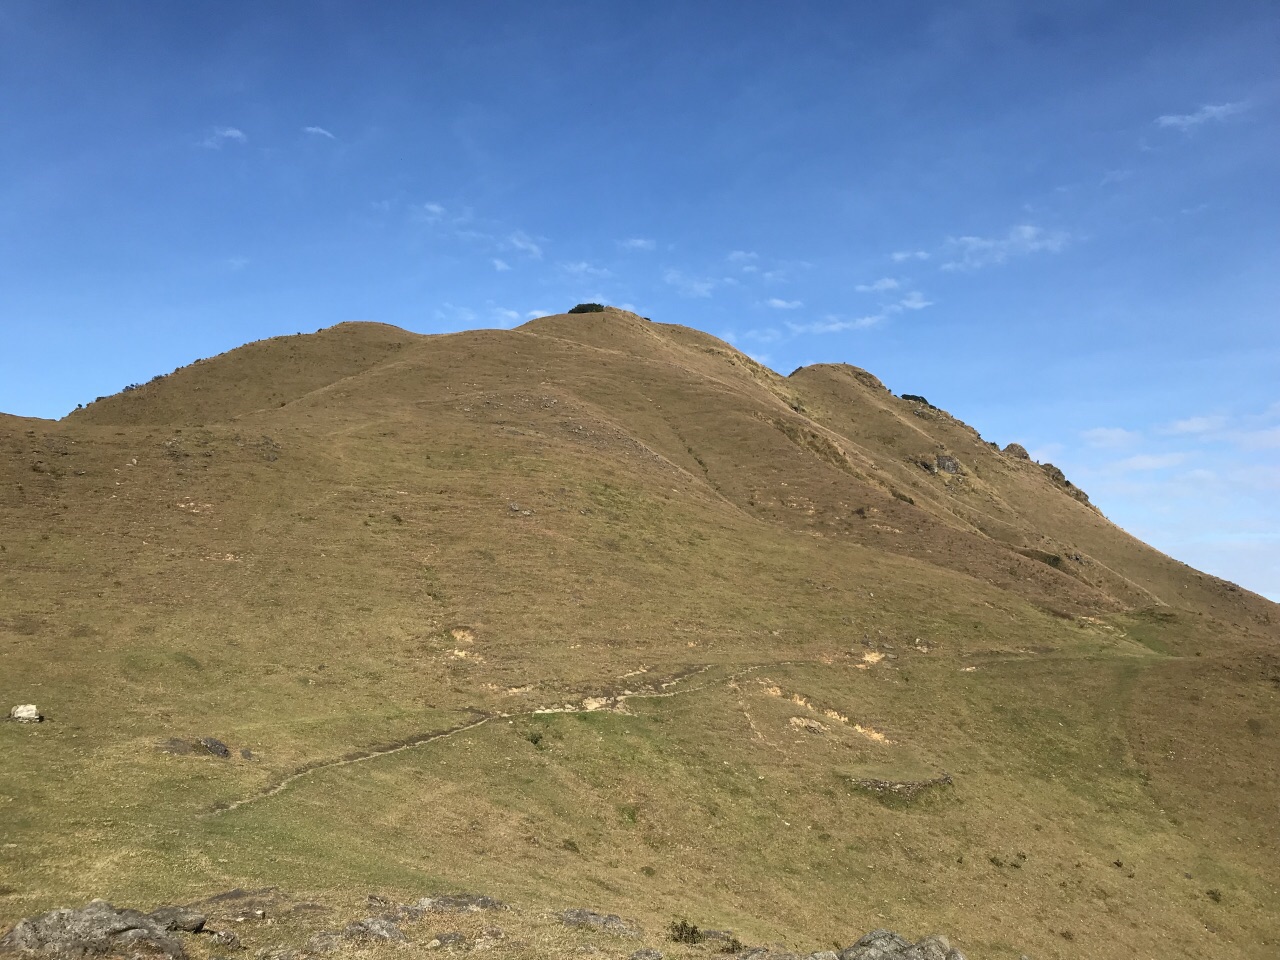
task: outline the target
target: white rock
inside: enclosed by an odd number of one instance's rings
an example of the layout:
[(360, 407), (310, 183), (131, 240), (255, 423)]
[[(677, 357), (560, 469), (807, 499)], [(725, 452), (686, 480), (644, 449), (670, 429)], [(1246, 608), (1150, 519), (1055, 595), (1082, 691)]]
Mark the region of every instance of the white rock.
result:
[(13, 707), (10, 712), (10, 718), (17, 721), (29, 723), (42, 721), (43, 718), (39, 712), (37, 706), (33, 704), (21, 704)]

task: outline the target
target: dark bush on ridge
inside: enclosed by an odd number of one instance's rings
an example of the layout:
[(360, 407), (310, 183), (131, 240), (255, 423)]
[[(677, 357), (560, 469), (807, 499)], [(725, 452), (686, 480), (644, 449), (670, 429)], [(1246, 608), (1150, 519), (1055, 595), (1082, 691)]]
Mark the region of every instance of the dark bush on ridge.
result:
[(593, 313), (604, 312), (605, 308), (602, 304), (596, 303), (580, 303), (569, 310), (568, 314)]

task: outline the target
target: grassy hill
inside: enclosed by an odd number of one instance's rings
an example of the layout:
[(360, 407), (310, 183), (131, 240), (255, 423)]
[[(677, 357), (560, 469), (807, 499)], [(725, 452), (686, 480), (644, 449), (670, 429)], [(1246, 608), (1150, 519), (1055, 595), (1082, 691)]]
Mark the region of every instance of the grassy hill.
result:
[[(253, 343), (89, 405), (58, 422), (0, 418), (0, 705), (37, 702), (47, 724), (0, 723), (0, 921), (98, 895), (137, 905), (193, 900), (227, 888), (272, 886), (335, 905), (376, 893), (405, 902), (438, 891), (472, 889), (533, 907), (610, 909), (656, 930), (677, 917), (811, 950), (884, 926), (915, 936), (943, 929), (975, 957), (1152, 955), (1273, 957), (1280, 948), (1280, 608), (1160, 554), (1113, 526), (1060, 473), (995, 447), (941, 409), (892, 395), (866, 370), (824, 363), (781, 377), (709, 335), (614, 310), (543, 318), (516, 329), (425, 337), (370, 323)], [(185, 750), (203, 736), (228, 744), (228, 759)]]

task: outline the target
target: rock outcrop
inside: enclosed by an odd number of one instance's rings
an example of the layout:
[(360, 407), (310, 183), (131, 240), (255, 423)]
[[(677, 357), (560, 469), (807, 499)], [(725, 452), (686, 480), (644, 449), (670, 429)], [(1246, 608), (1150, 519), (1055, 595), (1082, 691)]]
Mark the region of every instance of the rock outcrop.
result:
[(53, 956), (63, 958), (82, 958), (103, 955), (123, 955), (150, 954), (181, 960), (186, 956), (181, 940), (173, 934), (175, 930), (198, 931), (204, 927), (204, 917), (182, 908), (163, 908), (149, 915), (135, 910), (117, 908), (105, 900), (97, 899), (82, 907), (74, 909), (61, 908), (21, 921), (0, 940), (0, 951)]

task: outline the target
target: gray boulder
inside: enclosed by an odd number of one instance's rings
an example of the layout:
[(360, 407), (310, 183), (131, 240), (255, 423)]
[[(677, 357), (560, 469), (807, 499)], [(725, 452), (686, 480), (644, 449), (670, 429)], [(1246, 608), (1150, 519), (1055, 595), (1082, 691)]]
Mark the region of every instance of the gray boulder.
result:
[(194, 933), (200, 932), (205, 928), (206, 918), (202, 913), (186, 907), (176, 906), (166, 906), (153, 911), (148, 916), (163, 927), (167, 931), (180, 931)]
[(464, 893), (453, 895), (444, 895), (422, 898), (414, 904), (401, 908), (401, 912), (419, 915), (426, 912), (461, 913), (508, 909), (505, 903), (484, 895)]
[(210, 737), (199, 738), (195, 743), (195, 746), (204, 752), (217, 757), (225, 759), (230, 757), (230, 750), (226, 744), (216, 738)]
[(0, 940), (0, 952), (23, 952), (70, 958), (81, 958), (106, 954), (152, 953), (179, 960), (185, 957), (184, 947), (165, 922), (132, 909), (118, 909), (105, 900), (95, 899), (84, 907), (73, 909), (61, 908), (21, 921)]
[(838, 954), (838, 960), (965, 960), (964, 954), (952, 947), (946, 937), (939, 935), (926, 936), (914, 944), (892, 931), (878, 929), (867, 934)]
[(580, 908), (573, 908), (561, 912), (558, 916), (561, 922), (569, 926), (589, 928), (628, 937), (641, 937), (641, 931), (634, 925), (613, 914), (603, 914)]
[(407, 938), (394, 920), (384, 917), (369, 917), (364, 919), (350, 923), (340, 932), (329, 930), (319, 932), (308, 941), (305, 951), (319, 954), (331, 952), (339, 948), (344, 941), (366, 944), (377, 942), (406, 942)]
[(347, 940), (363, 942), (376, 941), (384, 941), (401, 942), (407, 939), (394, 920), (381, 917), (370, 917), (347, 925), (342, 932), (342, 937)]
[(15, 721), (25, 723), (36, 723), (41, 722), (43, 718), (35, 704), (21, 704), (13, 707), (10, 712), (9, 717)]

